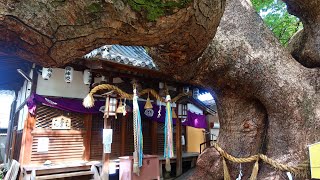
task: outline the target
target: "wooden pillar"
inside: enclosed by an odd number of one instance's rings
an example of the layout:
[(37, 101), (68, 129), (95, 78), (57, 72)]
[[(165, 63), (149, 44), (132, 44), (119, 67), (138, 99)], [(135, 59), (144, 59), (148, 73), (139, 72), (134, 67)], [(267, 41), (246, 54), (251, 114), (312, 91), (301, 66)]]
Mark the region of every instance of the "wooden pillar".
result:
[(84, 147), (85, 147), (83, 159), (86, 161), (89, 161), (90, 160), (91, 148), (91, 137), (92, 121), (92, 114), (85, 114), (84, 121), (84, 125), (86, 130), (85, 134), (85, 138)]
[(176, 176), (178, 176), (182, 174), (182, 147), (181, 142), (182, 130), (181, 119), (179, 118), (177, 118), (176, 125)]
[(14, 155), (16, 140), (17, 131), (17, 127), (16, 125), (13, 129), (13, 134), (12, 139), (11, 150), (10, 159), (14, 159)]
[(211, 145), (210, 139), (211, 140), (210, 134), (209, 121), (209, 117), (210, 116), (206, 115), (206, 121), (208, 125), (205, 129), (205, 130), (207, 133), (206, 132), (204, 136), (206, 144), (206, 148), (209, 148)]
[(151, 134), (152, 148), (151, 152), (153, 155), (157, 155), (158, 153), (158, 145), (157, 128), (158, 124), (157, 121), (152, 121), (151, 128)]
[(123, 156), (125, 155), (126, 137), (127, 135), (126, 129), (127, 125), (127, 116), (123, 116), (121, 119), (121, 140), (120, 155)]
[(21, 145), (20, 156), (19, 161), (21, 165), (28, 164), (30, 163), (31, 159), (32, 147), (33, 137), (31, 133), (34, 128), (36, 120), (34, 119), (36, 118), (29, 113), (28, 112), (28, 116), (26, 120), (25, 121), (22, 138)]
[[(102, 180), (108, 180), (109, 178), (109, 158), (110, 154), (108, 153), (104, 153), (103, 151), (103, 157), (102, 161), (103, 165), (101, 177)], [(111, 125), (110, 118), (106, 117), (104, 119), (104, 129), (111, 129)]]

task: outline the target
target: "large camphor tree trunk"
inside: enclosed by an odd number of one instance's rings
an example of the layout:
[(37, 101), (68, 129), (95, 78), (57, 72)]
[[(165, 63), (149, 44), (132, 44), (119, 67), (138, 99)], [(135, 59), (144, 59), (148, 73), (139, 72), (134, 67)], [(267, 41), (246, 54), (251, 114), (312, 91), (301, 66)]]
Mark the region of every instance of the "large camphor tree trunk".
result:
[[(320, 123), (320, 76), (318, 68), (309, 69), (305, 67), (292, 58), (273, 36), (271, 32), (262, 24), (262, 20), (252, 9), (249, 3), (245, 1), (229, 0), (216, 35), (211, 44), (200, 59), (205, 62), (212, 61), (206, 66), (212, 74), (203, 74), (197, 77), (198, 82), (206, 83), (205, 86), (213, 87), (218, 97), (218, 111), (221, 122), (221, 129), (218, 142), (228, 153), (238, 157), (244, 157), (260, 153), (264, 154), (273, 159), (285, 164), (296, 165), (308, 159), (307, 145), (319, 141)], [(200, 156), (196, 173), (194, 179), (200, 177), (212, 179), (222, 179), (221, 163), (221, 159), (214, 149), (209, 149)], [(284, 172), (280, 172), (265, 164), (261, 164), (258, 179), (286, 179)], [(235, 179), (240, 165), (231, 164), (233, 168), (232, 178)], [(244, 173), (246, 179), (251, 174), (252, 164)]]
[[(298, 39), (292, 51), (295, 59), (284, 49), (266, 26), (247, 0), (209, 0), (195, 0), (152, 22), (146, 21), (144, 12), (133, 11), (126, 1), (91, 1), (81, 0), (72, 2), (68, 1), (24, 1), (8, 0), (0, 2), (0, 53), (2, 57), (17, 56), (44, 66), (61, 66), (82, 56), (95, 48), (107, 44), (142, 45), (150, 47), (150, 52), (162, 72), (172, 75), (175, 79), (202, 86), (216, 93), (221, 127), (218, 142), (223, 149), (237, 157), (245, 157), (259, 153), (264, 154), (278, 162), (296, 165), (307, 159), (307, 145), (320, 140), (320, 85), (319, 54), (319, 17), (317, 10), (320, 6), (317, 0), (306, 1), (300, 0), (296, 1), (286, 0), (291, 13), (301, 17), (305, 27), (302, 38)], [(214, 148), (208, 148), (199, 158), (195, 172), (191, 179), (223, 179), (221, 156)], [(285, 179), (286, 175), (261, 162), (258, 179)], [(233, 180), (237, 175), (239, 165), (228, 162), (229, 169)], [(249, 178), (252, 168), (252, 164), (243, 164), (244, 179)]]

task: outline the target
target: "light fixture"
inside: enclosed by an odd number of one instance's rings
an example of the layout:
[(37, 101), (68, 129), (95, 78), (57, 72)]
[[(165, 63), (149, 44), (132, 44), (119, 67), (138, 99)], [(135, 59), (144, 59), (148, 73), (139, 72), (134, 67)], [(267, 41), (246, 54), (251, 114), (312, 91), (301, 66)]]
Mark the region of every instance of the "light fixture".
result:
[(189, 91), (189, 87), (188, 86), (184, 86), (183, 89), (183, 93), (188, 93)]
[(70, 83), (72, 82), (73, 78), (73, 73), (74, 69), (72, 67), (68, 66), (66, 67), (65, 68), (65, 82)]
[(110, 116), (115, 116), (116, 118), (116, 114), (117, 106), (116, 108), (117, 100), (118, 99), (111, 97), (109, 96), (111, 95), (107, 95), (105, 104), (104, 117), (108, 118)]
[(28, 82), (32, 82), (32, 80), (23, 70), (19, 69), (17, 69), (17, 72), (23, 76)]
[(196, 99), (197, 99), (200, 93), (199, 94), (199, 89), (198, 88), (194, 88), (193, 91), (193, 98)]
[(85, 85), (90, 85), (92, 80), (92, 74), (89, 69), (85, 69), (87, 70), (84, 70), (83, 75), (83, 81)]
[(53, 69), (51, 68), (47, 68), (43, 67), (42, 70), (42, 78), (45, 80), (49, 80), (51, 78), (53, 71)]
[(185, 122), (187, 118), (187, 104), (178, 104), (178, 118), (180, 118), (182, 122)]

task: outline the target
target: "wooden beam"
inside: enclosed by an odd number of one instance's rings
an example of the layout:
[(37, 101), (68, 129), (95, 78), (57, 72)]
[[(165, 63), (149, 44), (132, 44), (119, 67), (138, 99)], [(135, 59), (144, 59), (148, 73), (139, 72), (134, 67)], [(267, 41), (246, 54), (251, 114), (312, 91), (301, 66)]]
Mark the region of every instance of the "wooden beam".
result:
[(152, 149), (152, 153), (153, 155), (157, 155), (158, 153), (158, 146), (157, 148), (158, 143), (156, 142), (158, 142), (157, 131), (158, 122), (156, 121), (152, 121), (151, 130), (151, 135)]
[(38, 135), (36, 136), (43, 135), (47, 136), (50, 135), (74, 135), (85, 134), (85, 132), (84, 131), (72, 130), (53, 130), (49, 129), (51, 130), (41, 129), (36, 129), (31, 132), (32, 135)]
[(178, 176), (182, 174), (182, 147), (181, 143), (182, 129), (181, 119), (179, 118), (177, 118), (176, 125), (176, 176)]
[(86, 161), (89, 161), (90, 159), (91, 146), (90, 144), (91, 140), (91, 136), (92, 120), (92, 114), (86, 114), (84, 118), (84, 123), (86, 131), (85, 135), (84, 146), (85, 147), (83, 159)]
[(126, 155), (125, 154), (126, 139), (127, 133), (126, 129), (127, 125), (127, 116), (123, 116), (121, 119), (121, 139), (120, 154), (122, 156)]

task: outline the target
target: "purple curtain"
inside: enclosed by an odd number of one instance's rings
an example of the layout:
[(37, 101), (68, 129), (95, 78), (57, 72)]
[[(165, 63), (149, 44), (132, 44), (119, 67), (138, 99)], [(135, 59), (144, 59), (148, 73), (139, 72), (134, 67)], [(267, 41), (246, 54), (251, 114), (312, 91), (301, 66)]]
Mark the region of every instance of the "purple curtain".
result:
[[(187, 119), (181, 123), (183, 124), (181, 125), (187, 126), (191, 126), (197, 128), (207, 128), (206, 117), (205, 115), (202, 115), (194, 113), (190, 111), (187, 111)], [(153, 105), (153, 115), (151, 116), (147, 116), (148, 113), (144, 113), (147, 111), (144, 109), (144, 104), (142, 104), (142, 102), (139, 103), (140, 109), (143, 109), (143, 111), (141, 111), (142, 117), (148, 119), (162, 123), (166, 122), (165, 121), (165, 106), (161, 106), (161, 115), (158, 119), (158, 114), (159, 106), (154, 104)], [(173, 123), (175, 126), (176, 122), (176, 120), (174, 117), (173, 119)], [(177, 111), (176, 114), (178, 114)]]
[[(28, 110), (31, 114), (35, 115), (36, 111), (36, 106), (40, 104), (62, 110), (75, 112), (82, 113), (102, 113), (98, 110), (106, 103), (103, 101), (95, 101), (95, 105), (91, 108), (85, 108), (82, 104), (82, 100), (77, 99), (59, 98), (50, 98), (35, 94), (33, 93), (27, 101)], [(161, 106), (161, 115), (158, 119), (158, 114), (159, 106), (154, 104), (152, 110), (147, 110), (147, 112), (144, 108), (144, 102), (138, 102), (141, 113), (142, 118), (148, 119), (162, 123), (166, 122), (165, 121), (165, 106)], [(191, 126), (197, 128), (206, 128), (207, 126), (206, 119), (205, 115), (201, 115), (188, 111), (187, 114), (187, 119), (181, 125), (187, 126)], [(132, 102), (127, 101), (127, 105), (132, 106)], [(176, 124), (176, 119), (173, 119), (173, 123)]]
[(97, 113), (101, 112), (99, 110), (101, 106), (105, 106), (103, 101), (95, 101), (95, 103), (94, 107), (90, 108), (85, 108), (82, 104), (82, 100), (77, 99), (59, 98), (54, 98), (44, 97), (33, 93), (27, 101), (27, 104), (29, 112), (34, 115), (36, 111), (36, 105), (42, 104), (43, 105), (59, 109), (61, 110), (70, 111), (81, 113)]

